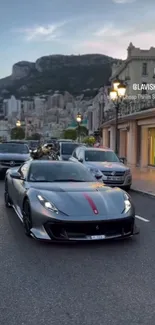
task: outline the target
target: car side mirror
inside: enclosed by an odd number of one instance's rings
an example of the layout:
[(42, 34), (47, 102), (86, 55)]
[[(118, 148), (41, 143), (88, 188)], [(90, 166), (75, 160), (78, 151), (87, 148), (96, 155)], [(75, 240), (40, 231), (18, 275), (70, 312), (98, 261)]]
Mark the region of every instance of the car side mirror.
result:
[(22, 181), (22, 178), (19, 172), (13, 172), (10, 174), (11, 178), (16, 179), (21, 179)]
[(81, 158), (77, 160), (81, 163), (83, 163), (83, 159)]
[(127, 163), (127, 159), (124, 157), (120, 157), (119, 159), (121, 163), (126, 164)]

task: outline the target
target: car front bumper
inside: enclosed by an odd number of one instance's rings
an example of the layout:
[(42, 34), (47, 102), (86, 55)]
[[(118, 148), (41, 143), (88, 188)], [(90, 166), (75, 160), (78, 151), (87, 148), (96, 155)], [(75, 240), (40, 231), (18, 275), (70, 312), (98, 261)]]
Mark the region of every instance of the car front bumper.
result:
[(75, 221), (69, 221), (71, 222), (65, 221), (55, 220), (49, 221), (39, 227), (33, 228), (31, 229), (31, 233), (33, 237), (40, 240), (44, 240), (58, 242), (95, 241), (102, 240), (119, 239), (129, 237), (139, 233), (136, 226), (135, 221), (135, 217), (126, 217), (128, 218), (99, 221), (85, 221), (81, 222)]
[(121, 181), (120, 179), (119, 182), (117, 179), (112, 181), (113, 180), (103, 179), (103, 183), (108, 186), (113, 187), (118, 187), (122, 188), (129, 187), (132, 185), (132, 176), (130, 175), (126, 175), (128, 176), (123, 177)]

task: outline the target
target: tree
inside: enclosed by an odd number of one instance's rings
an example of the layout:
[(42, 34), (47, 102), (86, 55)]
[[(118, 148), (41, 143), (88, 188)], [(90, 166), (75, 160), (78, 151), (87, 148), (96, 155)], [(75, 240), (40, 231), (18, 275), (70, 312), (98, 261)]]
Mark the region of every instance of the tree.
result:
[(76, 140), (77, 136), (77, 132), (76, 129), (67, 129), (65, 130), (64, 131), (64, 137), (65, 139), (69, 139)]
[[(88, 134), (88, 129), (84, 126), (79, 126), (79, 132), (80, 136), (87, 136)], [(78, 127), (77, 130), (78, 132)]]
[(11, 139), (17, 140), (21, 140), (25, 138), (25, 132), (23, 128), (21, 127), (14, 127), (11, 131)]
[(88, 136), (83, 139), (83, 143), (87, 144), (88, 145), (93, 146), (95, 143), (95, 138), (92, 136)]

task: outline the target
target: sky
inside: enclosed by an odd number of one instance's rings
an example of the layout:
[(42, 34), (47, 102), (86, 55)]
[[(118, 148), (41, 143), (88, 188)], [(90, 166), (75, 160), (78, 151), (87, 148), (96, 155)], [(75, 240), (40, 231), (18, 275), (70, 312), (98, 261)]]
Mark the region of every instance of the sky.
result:
[(127, 55), (127, 48), (130, 42), (137, 47), (148, 50), (151, 46), (155, 46), (155, 21), (154, 17), (155, 9), (155, 0), (73, 0), (24, 0), (1, 0), (0, 17), (0, 78), (10, 75), (13, 64), (19, 61), (29, 61), (34, 62), (38, 58), (42, 56), (54, 54), (76, 54), (99, 53), (111, 56), (117, 58), (125, 59)]

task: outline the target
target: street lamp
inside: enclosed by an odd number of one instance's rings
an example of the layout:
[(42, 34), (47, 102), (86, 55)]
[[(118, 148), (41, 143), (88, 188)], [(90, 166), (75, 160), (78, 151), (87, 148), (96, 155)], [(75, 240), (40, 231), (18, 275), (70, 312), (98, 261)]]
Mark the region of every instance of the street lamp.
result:
[(101, 91), (99, 99), (99, 126), (103, 123), (104, 117), (104, 95)]
[(116, 111), (115, 128), (115, 151), (117, 155), (118, 153), (118, 119), (119, 107), (120, 103), (125, 96), (126, 90), (126, 85), (121, 82), (117, 79), (113, 81), (113, 87), (110, 92), (110, 97), (113, 102), (114, 102)]
[(20, 120), (17, 120), (16, 125), (16, 127), (21, 127), (21, 123)]
[(76, 117), (76, 119), (78, 126), (77, 131), (78, 129), (78, 140), (80, 140), (80, 125), (82, 121), (82, 116), (79, 112)]

